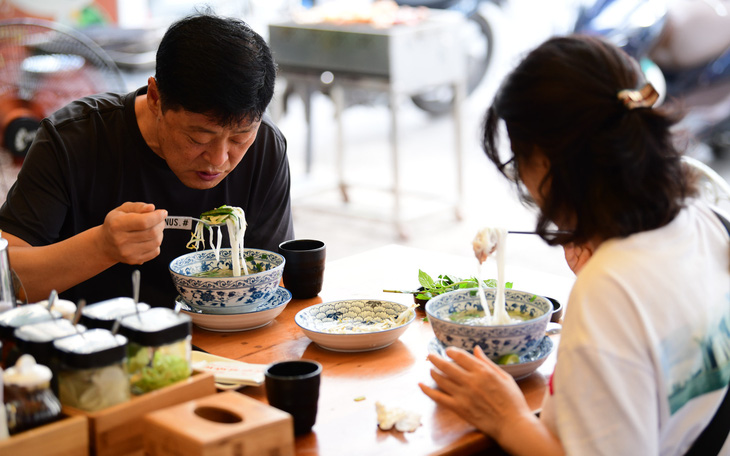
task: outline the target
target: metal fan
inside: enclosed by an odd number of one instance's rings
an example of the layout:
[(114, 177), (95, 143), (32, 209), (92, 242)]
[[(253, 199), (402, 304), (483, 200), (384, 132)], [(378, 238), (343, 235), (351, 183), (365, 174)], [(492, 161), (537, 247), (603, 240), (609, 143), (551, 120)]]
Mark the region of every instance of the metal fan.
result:
[(0, 21), (0, 138), (3, 147), (19, 160), (24, 157), (35, 135), (41, 120), (74, 99), (93, 94), (110, 91), (121, 92), (126, 90), (122, 76), (117, 66), (99, 45), (83, 34), (60, 24), (34, 19), (23, 18)]

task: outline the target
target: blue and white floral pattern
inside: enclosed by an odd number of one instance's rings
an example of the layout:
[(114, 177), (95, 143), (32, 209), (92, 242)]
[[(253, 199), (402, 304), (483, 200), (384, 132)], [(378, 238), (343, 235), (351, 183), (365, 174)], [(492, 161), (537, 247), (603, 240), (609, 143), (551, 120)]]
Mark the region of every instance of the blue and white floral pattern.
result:
[(244, 312), (215, 313), (207, 312), (192, 307), (179, 296), (176, 298), (175, 305), (183, 312), (189, 315), (196, 326), (212, 331), (230, 332), (251, 330), (268, 325), (284, 310), (292, 298), (291, 293), (283, 287), (279, 287), (268, 298), (260, 302), (254, 311)]
[[(551, 302), (544, 298), (531, 293), (510, 289), (505, 289), (505, 299), (507, 312), (517, 311), (530, 319), (522, 322), (496, 326), (471, 325), (451, 320), (450, 316), (467, 311), (483, 310), (475, 289), (462, 289), (442, 294), (431, 299), (426, 303), (426, 312), (435, 334), (439, 341), (447, 346), (455, 346), (470, 351), (478, 344), (489, 358), (495, 360), (504, 355), (513, 353), (522, 355), (535, 349), (542, 339), (553, 308)], [(491, 311), (495, 296), (496, 290), (488, 289), (484, 291)]]
[(298, 325), (310, 330), (322, 332), (333, 326), (350, 323), (357, 324), (359, 328), (377, 324), (387, 320), (393, 320), (408, 307), (404, 305), (389, 301), (361, 299), (354, 299), (325, 303), (312, 306), (296, 315), (295, 321)]
[(180, 256), (170, 263), (169, 268), (175, 287), (186, 302), (196, 308), (225, 309), (235, 308), (234, 312), (249, 311), (255, 308), (262, 300), (266, 300), (276, 291), (283, 273), (285, 261), (281, 255), (270, 251), (255, 249), (246, 249), (243, 254), (250, 274), (236, 277), (193, 277), (194, 274), (221, 269), (231, 269), (231, 249), (221, 249), (218, 262), (213, 250), (199, 251)]
[[(527, 377), (540, 367), (546, 360), (548, 356), (553, 352), (554, 344), (550, 337), (545, 336), (540, 342), (535, 349), (528, 352), (520, 356), (519, 363), (498, 365), (517, 380)], [(432, 338), (428, 344), (428, 352), (445, 357), (445, 346), (436, 338)]]
[(190, 312), (214, 315), (239, 315), (266, 311), (287, 303), (292, 299), (291, 293), (283, 287), (278, 287), (277, 290), (265, 297), (256, 301), (249, 307), (244, 308), (240, 307), (198, 307), (189, 303), (181, 296), (176, 299), (176, 303), (180, 303), (183, 309)]
[[(394, 320), (401, 313), (406, 310), (408, 306), (394, 302), (375, 299), (352, 299), (313, 305), (299, 311), (295, 316), (295, 323), (301, 328), (305, 335), (322, 348), (342, 352), (361, 352), (381, 349), (392, 345), (416, 318), (415, 311), (412, 310), (403, 324), (386, 329), (372, 327), (374, 331), (367, 331), (367, 327), (388, 320)], [(343, 329), (347, 330), (349, 324), (356, 325), (359, 332), (349, 333), (327, 332), (328, 328), (345, 324)]]

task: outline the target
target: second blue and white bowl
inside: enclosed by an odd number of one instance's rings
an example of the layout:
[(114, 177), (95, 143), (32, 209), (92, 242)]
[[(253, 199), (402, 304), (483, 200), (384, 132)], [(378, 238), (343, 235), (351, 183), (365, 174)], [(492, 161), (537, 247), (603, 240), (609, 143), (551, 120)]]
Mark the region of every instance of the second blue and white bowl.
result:
[[(527, 320), (506, 325), (474, 325), (452, 320), (452, 317), (466, 311), (484, 311), (477, 294), (477, 288), (456, 290), (442, 294), (430, 299), (426, 304), (425, 309), (436, 337), (445, 346), (455, 346), (471, 352), (476, 346), (480, 346), (487, 356), (494, 361), (507, 354), (522, 355), (536, 348), (545, 335), (545, 331), (553, 310), (552, 303), (543, 297), (528, 292), (510, 289), (505, 289), (505, 302), (507, 311), (520, 313)], [(496, 293), (496, 289), (486, 289), (485, 293), (491, 314)]]
[[(403, 323), (384, 329), (379, 325), (387, 320), (392, 322), (402, 313), (409, 310), (408, 306), (399, 303), (377, 299), (348, 299), (317, 304), (301, 310), (295, 315), (295, 323), (301, 328), (305, 335), (319, 346), (330, 350), (344, 352), (355, 352), (375, 350), (387, 347), (397, 340), (415, 319), (415, 311), (412, 309), (404, 315)], [(335, 328), (341, 328), (340, 331), (330, 332)]]

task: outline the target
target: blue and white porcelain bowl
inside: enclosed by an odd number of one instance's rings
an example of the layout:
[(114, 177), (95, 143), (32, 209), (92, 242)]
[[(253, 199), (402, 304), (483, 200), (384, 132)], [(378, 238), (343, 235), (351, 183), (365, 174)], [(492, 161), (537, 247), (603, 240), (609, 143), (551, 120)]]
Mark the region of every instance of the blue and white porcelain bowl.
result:
[[(407, 306), (399, 303), (377, 299), (350, 299), (317, 304), (301, 310), (295, 315), (295, 323), (301, 328), (305, 335), (319, 346), (330, 350), (344, 352), (355, 352), (375, 350), (387, 347), (397, 340), (415, 319), (415, 311)], [(395, 323), (400, 315), (406, 311), (402, 321)], [(384, 325), (384, 322), (393, 323)]]
[(181, 297), (189, 304), (197, 309), (219, 313), (225, 310), (231, 310), (239, 313), (255, 309), (262, 300), (266, 300), (276, 292), (283, 273), (285, 261), (282, 255), (270, 251), (257, 249), (245, 249), (244, 256), (250, 274), (233, 277), (199, 277), (195, 274), (218, 269), (231, 269), (231, 249), (220, 249), (220, 255), (217, 261), (213, 250), (198, 251), (183, 255), (170, 262), (169, 269), (173, 282)]
[(257, 307), (253, 310), (245, 312), (221, 314), (205, 312), (192, 307), (179, 296), (175, 302), (176, 308), (189, 315), (195, 325), (205, 330), (223, 332), (245, 331), (259, 328), (267, 325), (280, 315), (292, 298), (291, 293), (283, 287), (279, 287), (268, 299), (260, 301)]
[[(499, 364), (500, 368), (508, 373), (516, 380), (520, 380), (529, 376), (539, 368), (547, 359), (553, 350), (554, 344), (549, 336), (545, 336), (538, 344), (536, 348), (524, 354), (519, 357), (519, 362), (512, 364)], [(445, 347), (438, 339), (434, 338), (428, 344), (428, 351), (446, 358)]]
[[(522, 355), (535, 349), (544, 337), (547, 324), (550, 320), (553, 308), (552, 303), (543, 297), (527, 292), (510, 289), (505, 289), (505, 302), (508, 313), (519, 313), (527, 320), (506, 325), (474, 325), (451, 319), (463, 312), (484, 311), (475, 288), (456, 290), (439, 295), (429, 300), (425, 308), (428, 318), (437, 339), (445, 346), (455, 346), (471, 352), (478, 344), (489, 358), (496, 361), (503, 355), (512, 354)], [(492, 312), (496, 289), (486, 289), (485, 291), (490, 313)]]

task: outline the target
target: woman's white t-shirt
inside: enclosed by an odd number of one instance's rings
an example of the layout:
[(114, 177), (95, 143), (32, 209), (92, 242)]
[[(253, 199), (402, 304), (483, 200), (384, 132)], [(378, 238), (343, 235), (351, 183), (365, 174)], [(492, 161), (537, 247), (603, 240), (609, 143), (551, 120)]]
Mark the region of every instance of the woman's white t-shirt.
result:
[[(568, 455), (683, 455), (707, 424), (724, 397), (730, 376), (730, 243), (727, 232), (715, 214), (703, 203), (693, 202), (668, 225), (659, 229), (603, 242), (577, 276), (568, 302), (555, 370), (543, 408), (542, 420), (559, 437)], [(727, 442), (722, 454), (730, 454)]]

